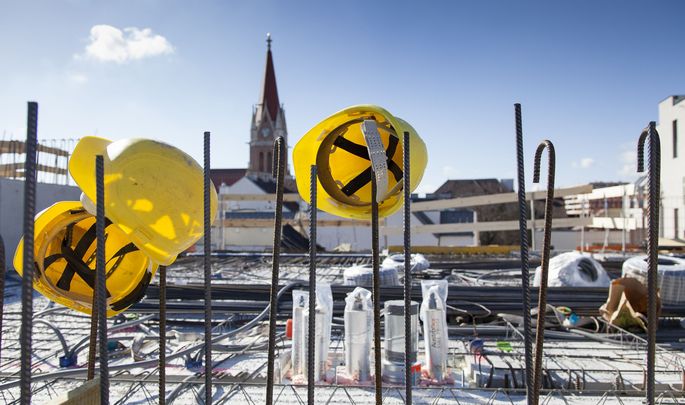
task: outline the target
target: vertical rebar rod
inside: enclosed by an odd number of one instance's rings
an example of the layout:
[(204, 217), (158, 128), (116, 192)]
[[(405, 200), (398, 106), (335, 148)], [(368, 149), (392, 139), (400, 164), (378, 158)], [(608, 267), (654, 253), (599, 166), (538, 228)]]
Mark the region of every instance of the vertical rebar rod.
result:
[(6, 274), (5, 255), (5, 247), (3, 238), (0, 235), (0, 358), (1, 360), (2, 338), (2, 326), (4, 307), (4, 298), (5, 278)]
[(375, 397), (376, 405), (382, 405), (382, 371), (381, 348), (381, 342), (380, 333), (381, 329), (380, 320), (380, 273), (379, 242), (379, 219), (377, 195), (376, 173), (372, 173), (371, 209), (372, 247), (373, 295), (373, 311), (374, 333), (374, 348), (375, 370)]
[(90, 331), (88, 353), (87, 376), (87, 380), (92, 380), (95, 376), (95, 368), (97, 348), (98, 324), (98, 313), (97, 306), (98, 294), (97, 285), (93, 290), (93, 294), (91, 307), (90, 326)]
[(412, 373), (412, 363), (417, 360), (410, 355), (413, 351), (412, 350), (411, 315), (411, 289), (412, 285), (411, 262), (411, 192), (410, 169), (410, 137), (409, 132), (405, 131), (403, 135), (403, 192), (404, 200), (403, 215), (404, 271), (404, 320), (405, 342), (405, 404), (412, 405), (412, 386), (413, 382)]
[(204, 337), (205, 383), (205, 404), (211, 405), (212, 401), (212, 343), (211, 339), (212, 335), (212, 313), (211, 304), (212, 300), (211, 289), (211, 215), (210, 194), (212, 185), (210, 179), (210, 132), (204, 131), (204, 190), (203, 195), (204, 209), (204, 287), (205, 291), (204, 320), (205, 333)]
[(106, 295), (105, 260), (105, 221), (104, 160), (102, 155), (97, 155), (95, 163), (96, 195), (96, 277), (99, 349), (100, 383), (100, 404), (105, 405), (109, 404), (109, 374), (108, 355), (107, 332), (107, 301)]
[(315, 314), (316, 302), (316, 260), (317, 238), (317, 165), (311, 165), (310, 170), (310, 189), (309, 246), (309, 302), (308, 333), (307, 361), (308, 400), (308, 405), (314, 405), (315, 401), (314, 397), (315, 391), (315, 325), (316, 318)]
[(548, 154), (548, 169), (547, 192), (545, 204), (545, 210), (542, 253), (541, 262), (541, 278), (539, 290), (538, 309), (536, 331), (536, 335), (534, 371), (534, 381), (533, 404), (538, 405), (539, 393), (541, 386), (542, 357), (543, 353), (547, 287), (551, 240), (552, 213), (554, 194), (555, 170), (555, 152), (554, 145), (548, 140), (543, 140), (538, 146), (535, 155), (533, 182), (538, 184), (540, 176), (540, 164), (541, 156), (545, 148), (547, 148)]
[(34, 224), (36, 189), (36, 155), (38, 104), (34, 102), (28, 102), (28, 108), (25, 171), (23, 233), (24, 243), (22, 285), (22, 320), (20, 328), (20, 340), (21, 348), (20, 357), (21, 361), (20, 370), (20, 404), (31, 404), (31, 372), (32, 364), (31, 357), (32, 345), (33, 291), (34, 259)]
[(166, 372), (166, 266), (159, 266), (159, 405), (165, 405), (166, 401), (165, 394)]
[(533, 376), (532, 348), (530, 308), (531, 304), (530, 291), (529, 258), (528, 242), (527, 219), (527, 208), (525, 186), (525, 173), (521, 106), (518, 102), (514, 105), (515, 109), (516, 143), (517, 157), (519, 219), (519, 229), (523, 304), (524, 347), (525, 369), (525, 379), (527, 398), (527, 403), (530, 404), (533, 399)]
[(660, 171), (661, 161), (660, 138), (656, 128), (656, 123), (652, 121), (641, 133), (638, 143), (638, 172), (644, 172), (644, 144), (647, 137), (649, 139), (648, 206), (648, 221), (647, 225), (648, 231), (647, 249), (648, 257), (648, 314), (647, 337), (648, 342), (647, 359), (647, 378), (646, 397), (647, 403), (651, 405), (655, 403), (655, 373), (656, 333), (658, 319), (657, 314), (657, 283), (659, 214), (660, 192)]
[(279, 136), (275, 141), (273, 155), (275, 162), (272, 166), (272, 174), (276, 179), (276, 208), (274, 222), (273, 255), (272, 262), (272, 274), (270, 291), (269, 324), (268, 354), (267, 365), (266, 398), (266, 404), (271, 405), (273, 400), (274, 369), (276, 337), (277, 305), (277, 299), (279, 279), (280, 255), (280, 249), (282, 229), (283, 196), (284, 186), (285, 158), (286, 148), (284, 138)]

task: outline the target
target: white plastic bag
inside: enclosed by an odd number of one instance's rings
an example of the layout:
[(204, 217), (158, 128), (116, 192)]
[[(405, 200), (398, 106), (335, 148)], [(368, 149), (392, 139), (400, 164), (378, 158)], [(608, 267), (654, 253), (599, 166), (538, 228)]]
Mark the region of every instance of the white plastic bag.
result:
[(422, 301), (420, 311), (420, 318), (423, 323), (424, 339), (426, 354), (426, 367), (431, 378), (441, 382), (446, 376), (447, 357), (449, 348), (448, 333), (446, 315), (446, 303), (448, 291), (448, 284), (446, 280), (425, 280), (421, 282), (422, 290)]
[[(589, 256), (576, 251), (572, 251), (558, 255), (550, 259), (548, 273), (548, 287), (608, 287), (610, 283), (610, 278), (600, 263)], [(539, 265), (536, 269), (533, 284), (534, 287), (539, 287), (541, 282), (541, 268)]]

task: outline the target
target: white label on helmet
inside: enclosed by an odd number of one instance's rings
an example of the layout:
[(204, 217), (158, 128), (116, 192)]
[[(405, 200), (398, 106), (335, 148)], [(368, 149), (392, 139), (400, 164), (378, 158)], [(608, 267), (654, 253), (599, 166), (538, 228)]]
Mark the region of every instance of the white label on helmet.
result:
[(381, 202), (387, 193), (388, 185), (388, 170), (386, 152), (375, 120), (364, 120), (360, 126), (364, 135), (371, 163), (372, 169), (376, 177), (377, 191), (377, 195), (373, 196), (376, 202)]

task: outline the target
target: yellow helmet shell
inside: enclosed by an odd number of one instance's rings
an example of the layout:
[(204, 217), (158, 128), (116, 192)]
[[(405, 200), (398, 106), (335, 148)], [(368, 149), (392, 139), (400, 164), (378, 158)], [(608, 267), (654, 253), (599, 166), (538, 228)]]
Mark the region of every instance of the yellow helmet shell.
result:
[[(91, 314), (95, 279), (96, 253), (95, 217), (84, 209), (80, 202), (64, 201), (57, 203), (37, 214), (35, 222), (34, 247), (35, 270), (34, 277), (34, 288), (50, 300), (87, 314)], [(122, 230), (107, 220), (105, 229), (106, 239), (105, 245), (107, 305), (107, 317), (112, 316), (123, 311), (142, 298), (158, 266), (133, 244)], [(24, 238), (19, 243), (14, 256), (14, 267), (19, 274), (23, 276), (23, 262)]]
[[(80, 188), (91, 201), (96, 201), (95, 176), (95, 155), (103, 155), (105, 174), (105, 215), (127, 235), (131, 241), (154, 261), (162, 265), (170, 265), (179, 254), (189, 248), (202, 237), (204, 229), (203, 181), (203, 169), (194, 159), (181, 150), (164, 143), (147, 139), (125, 139), (113, 142), (103, 138), (89, 136), (81, 139), (77, 145), (69, 161), (69, 171)], [(216, 191), (212, 185), (210, 211), (212, 220), (216, 217), (218, 202)]]
[(386, 154), (388, 166), (388, 190), (379, 190), (379, 195), (386, 195), (379, 203), (379, 217), (386, 217), (397, 211), (402, 206), (403, 146), (404, 131), (410, 132), (410, 177), (411, 191), (415, 190), (422, 178), (427, 162), (427, 151), (424, 143), (411, 125), (378, 106), (372, 105), (359, 105), (349, 107), (326, 118), (305, 134), (295, 146), (293, 152), (293, 160), (297, 187), (302, 198), (309, 203), (310, 166), (316, 164), (318, 168), (317, 195), (318, 208), (326, 212), (342, 217), (367, 220), (371, 218), (371, 163), (368, 157), (366, 142), (360, 126), (364, 120), (372, 120), (376, 121)]

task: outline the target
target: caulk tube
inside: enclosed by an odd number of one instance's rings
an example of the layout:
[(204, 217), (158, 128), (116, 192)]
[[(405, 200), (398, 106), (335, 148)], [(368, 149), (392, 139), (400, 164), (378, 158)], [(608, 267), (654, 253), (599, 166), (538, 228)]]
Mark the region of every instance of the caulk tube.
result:
[(423, 299), (421, 307), (420, 315), (423, 325), (426, 355), (426, 367), (431, 378), (441, 382), (445, 377), (449, 344), (448, 339), (446, 316), (447, 280), (428, 280), (422, 282), (422, 293)]
[(292, 292), (293, 300), (293, 319), (292, 342), (292, 376), (298, 375), (303, 373), (303, 367), (302, 365), (306, 355), (306, 347), (304, 337), (304, 330), (306, 325), (305, 320), (305, 313), (308, 303), (309, 291), (295, 290)]
[(347, 374), (351, 379), (361, 382), (366, 381), (370, 379), (370, 361), (372, 326), (372, 296), (371, 292), (361, 287), (358, 287), (347, 295), (344, 316), (345, 342), (345, 361)]
[[(316, 306), (314, 310), (315, 322), (315, 357), (314, 361), (315, 369), (314, 373), (316, 381), (320, 381), (325, 379), (326, 374), (332, 322), (333, 306), (332, 292), (329, 284), (319, 284), (316, 289)], [(309, 316), (311, 316), (311, 312), (308, 307), (305, 311), (304, 322), (304, 351), (302, 367), (304, 375), (308, 370), (307, 352), (308, 342), (308, 334)]]

